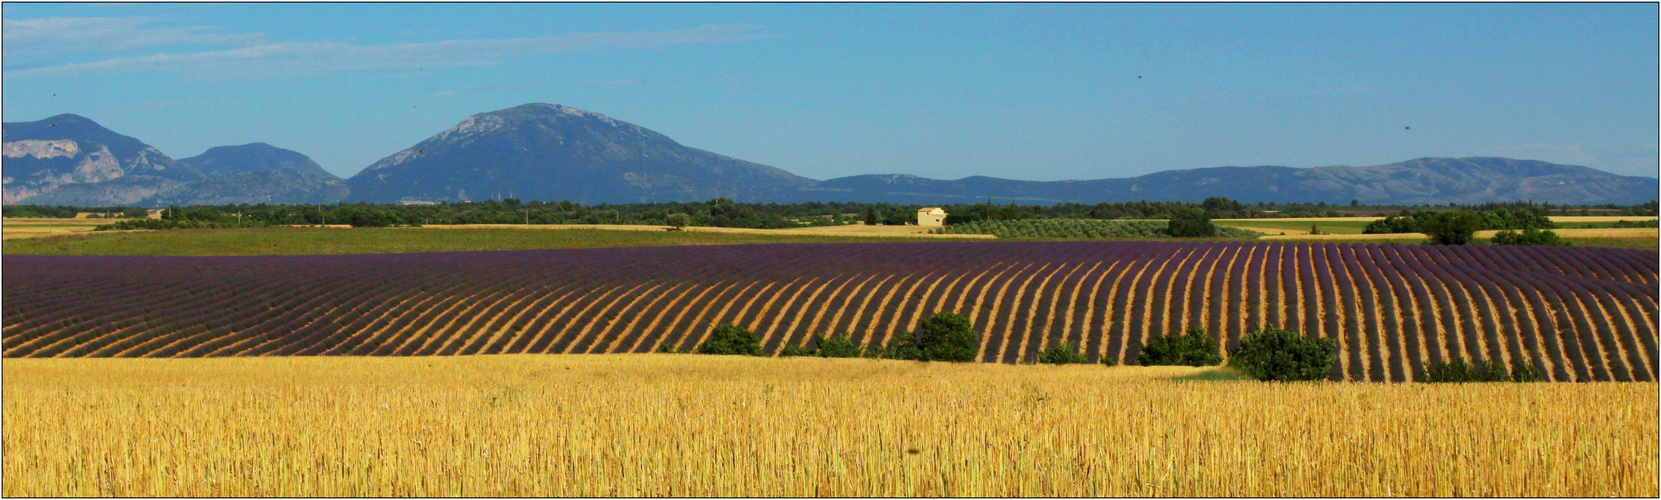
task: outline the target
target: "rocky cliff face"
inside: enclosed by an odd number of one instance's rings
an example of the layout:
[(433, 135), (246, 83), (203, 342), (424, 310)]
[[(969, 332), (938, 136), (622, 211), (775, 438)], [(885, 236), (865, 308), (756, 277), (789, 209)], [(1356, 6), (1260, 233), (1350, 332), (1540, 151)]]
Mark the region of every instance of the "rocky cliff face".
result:
[[(3, 143), (0, 147), (5, 171), (3, 193), (4, 203), (61, 203), (67, 201), (82, 205), (123, 205), (136, 203), (149, 193), (205, 179), (205, 175), (172, 159), (158, 150), (133, 138), (115, 133), (86, 118), (70, 114), (64, 114), (33, 122), (3, 124)], [(62, 188), (110, 182), (124, 178), (123, 184), (136, 188), (132, 190), (80, 190), (80, 195), (53, 194)]]
[(66, 114), (39, 121), (4, 124), (4, 140), (0, 147), (4, 165), (4, 204), (18, 203), (87, 206), (254, 203), (334, 203), (346, 197), (346, 184), (300, 153), (262, 144), (213, 148), (199, 156), (178, 161), (134, 138), (115, 133), (84, 117)]

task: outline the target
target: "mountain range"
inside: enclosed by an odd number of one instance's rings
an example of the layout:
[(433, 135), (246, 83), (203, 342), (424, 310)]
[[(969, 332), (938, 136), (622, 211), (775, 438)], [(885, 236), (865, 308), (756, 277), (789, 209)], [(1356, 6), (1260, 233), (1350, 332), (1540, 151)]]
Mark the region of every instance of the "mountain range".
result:
[(1145, 201), (1198, 201), (1217, 195), (1245, 202), (1310, 202), (1388, 204), (1433, 204), (1528, 200), (1568, 204), (1636, 204), (1656, 199), (1661, 183), (1656, 178), (1622, 176), (1585, 167), (1503, 158), (1422, 158), (1384, 165), (1295, 168), (1275, 166), (1221, 167), (1164, 171), (1137, 177), (1071, 181), (1024, 181), (977, 176), (945, 181), (908, 175), (863, 175), (818, 181), (780, 169), (685, 146), (657, 132), (600, 114), (555, 104), (534, 103), (470, 116), (455, 126), (380, 160), (345, 181), (331, 174), (303, 154), (262, 143), (212, 148), (198, 156), (176, 160), (136, 139), (109, 130), (82, 116), (64, 114), (33, 122), (3, 124), (4, 203), (95, 206), (189, 204), (378, 202), (459, 202), (511, 197), (527, 200), (567, 200), (588, 204), (710, 200), (719, 196), (743, 202), (843, 201), (942, 204), (987, 200), (1033, 204)]

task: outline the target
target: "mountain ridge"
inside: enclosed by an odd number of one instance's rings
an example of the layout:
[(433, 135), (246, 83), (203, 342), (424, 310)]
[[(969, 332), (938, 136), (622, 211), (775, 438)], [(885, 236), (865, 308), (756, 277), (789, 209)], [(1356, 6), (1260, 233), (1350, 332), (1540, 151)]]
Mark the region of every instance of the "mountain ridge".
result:
[(5, 202), (86, 205), (377, 202), (381, 203), (471, 201), (504, 197), (585, 203), (694, 202), (723, 197), (742, 202), (880, 202), (939, 204), (990, 199), (1035, 204), (1146, 201), (1198, 201), (1217, 195), (1245, 202), (1314, 202), (1410, 205), (1528, 200), (1570, 204), (1634, 204), (1654, 200), (1661, 184), (1656, 178), (1618, 175), (1589, 167), (1496, 157), (1418, 158), (1384, 165), (1299, 168), (1279, 166), (1226, 166), (1162, 171), (1134, 177), (1051, 181), (1024, 181), (977, 175), (947, 181), (906, 174), (870, 174), (815, 180), (780, 169), (686, 146), (660, 133), (598, 113), (556, 104), (533, 103), (473, 115), (406, 149), (390, 154), (343, 181), (301, 153), (262, 143), (214, 147), (194, 157), (176, 160), (139, 140), (112, 131), (73, 113), (4, 125)]

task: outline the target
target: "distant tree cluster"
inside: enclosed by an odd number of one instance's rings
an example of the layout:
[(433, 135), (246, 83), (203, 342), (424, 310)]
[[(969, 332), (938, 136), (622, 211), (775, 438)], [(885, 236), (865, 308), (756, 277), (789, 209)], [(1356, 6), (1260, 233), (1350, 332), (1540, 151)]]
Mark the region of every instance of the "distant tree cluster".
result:
[[(211, 210), (231, 217), (240, 226), (346, 224), (358, 227), (488, 224), (611, 224), (767, 228), (838, 225), (852, 223), (895, 225), (913, 224), (922, 205), (885, 203), (742, 203), (720, 197), (706, 202), (681, 202), (583, 205), (568, 201), (550, 202), (509, 199), (472, 202), (417, 204), (249, 205), (191, 206), (188, 210)], [(1472, 211), (1481, 215), (1480, 229), (1551, 229), (1547, 215), (1597, 210), (1632, 215), (1655, 215), (1655, 202), (1626, 207), (1616, 206), (1571, 207), (1523, 202), (1441, 207), (1386, 207), (1353, 205), (1341, 207), (1324, 203), (1243, 203), (1223, 197), (1210, 197), (1200, 203), (1136, 201), (1119, 203), (1030, 205), (984, 203), (940, 205), (948, 212), (947, 225), (994, 221), (1090, 219), (1106, 220), (1129, 219), (1141, 220), (1320, 217), (1371, 215), (1395, 209), (1395, 214), (1368, 227), (1367, 232), (1423, 232), (1423, 222), (1433, 214), (1454, 211)], [(5, 207), (5, 217), (74, 217), (77, 212), (120, 213), (131, 219), (145, 216), (139, 207), (88, 207), (13, 205)], [(222, 217), (195, 216), (179, 218), (204, 227), (220, 227)]]
[[(1550, 219), (1546, 208), (1542, 206), (1484, 205), (1472, 210), (1402, 212), (1368, 224), (1363, 230), (1363, 234), (1422, 233), (1430, 236), (1432, 244), (1467, 244), (1473, 241), (1475, 232), (1482, 230), (1515, 230), (1534, 231), (1529, 238), (1541, 238), (1539, 231), (1556, 227)], [(1557, 237), (1553, 232), (1544, 231), (1551, 234), (1550, 238)], [(1513, 243), (1506, 244), (1543, 244), (1539, 243)]]

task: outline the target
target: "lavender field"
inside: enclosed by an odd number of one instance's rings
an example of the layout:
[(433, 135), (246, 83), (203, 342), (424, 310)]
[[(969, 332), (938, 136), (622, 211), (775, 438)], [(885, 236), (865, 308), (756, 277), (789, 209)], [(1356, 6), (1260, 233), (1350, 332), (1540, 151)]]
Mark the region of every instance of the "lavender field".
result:
[(4, 357), (177, 357), (307, 355), (412, 356), (511, 353), (648, 353), (665, 344), (685, 348), (697, 345), (719, 323), (732, 323), (761, 333), (766, 352), (806, 343), (814, 334), (849, 335), (861, 343), (882, 343), (938, 310), (964, 313), (984, 338), (979, 361), (1011, 363), (1031, 361), (1044, 348), (1067, 341), (1093, 360), (1133, 361), (1146, 338), (1203, 326), (1227, 348), (1257, 325), (1277, 325), (1339, 342), (1341, 355), (1330, 376), (1333, 380), (1398, 381), (1422, 379), (1426, 365), (1454, 358), (1535, 363), (1554, 381), (1654, 381), (1657, 374), (1657, 261), (1655, 252), (1624, 249), (1290, 243), (1182, 243), (1140, 242), (962, 243), (958, 242), (748, 245), (406, 254), (214, 257), (4, 256)]

